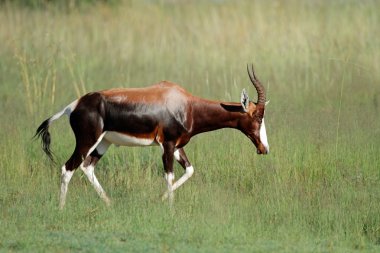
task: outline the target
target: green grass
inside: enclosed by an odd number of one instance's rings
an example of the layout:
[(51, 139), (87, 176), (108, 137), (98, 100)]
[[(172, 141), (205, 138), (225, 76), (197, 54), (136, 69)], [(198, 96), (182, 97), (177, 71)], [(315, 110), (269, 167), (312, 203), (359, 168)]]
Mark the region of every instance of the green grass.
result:
[[(126, 1), (117, 5), (98, 5), (81, 10), (61, 13), (56, 10), (25, 9), (4, 3), (0, 9), (0, 140), (0, 251), (9, 252), (220, 252), (380, 252), (380, 39), (377, 26), (380, 22), (379, 2), (369, 1), (292, 1), (282, 2), (256, 1)], [(60, 167), (73, 152), (74, 138), (66, 118), (54, 123), (51, 128), (53, 150), (59, 164), (51, 164), (31, 137), (40, 123), (85, 92), (113, 87), (143, 87), (164, 79), (179, 83), (193, 94), (212, 99), (239, 101), (241, 88), (247, 88), (253, 100), (256, 96), (245, 71), (246, 63), (252, 63), (267, 89), (270, 102), (265, 113), (271, 155), (258, 157), (251, 142), (237, 131), (223, 130), (197, 136), (185, 148), (195, 170), (194, 176), (176, 192), (173, 211), (159, 198), (165, 189), (160, 148), (111, 148), (95, 169), (99, 179), (114, 203), (107, 209), (82, 173), (78, 170), (69, 185), (67, 204), (64, 211), (58, 211)], [(183, 171), (176, 165), (175, 171), (177, 179)]]

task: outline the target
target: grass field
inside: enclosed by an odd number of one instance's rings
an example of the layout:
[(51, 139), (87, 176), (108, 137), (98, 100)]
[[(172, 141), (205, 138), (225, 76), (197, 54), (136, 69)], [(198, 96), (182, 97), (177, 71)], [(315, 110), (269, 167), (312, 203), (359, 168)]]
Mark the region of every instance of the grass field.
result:
[[(6, 4), (0, 6), (0, 228), (0, 252), (316, 252), (380, 252), (380, 14), (378, 1), (266, 1), (169, 1), (127, 1), (112, 5), (98, 5), (62, 13), (54, 9), (25, 9)], [(31, 139), (38, 125), (85, 92), (113, 87), (143, 87), (165, 79), (178, 83), (195, 95), (218, 100), (239, 101), (242, 87), (248, 89), (252, 99), (257, 99), (245, 70), (247, 63), (254, 63), (257, 74), (267, 89), (267, 98), (271, 101), (266, 110), (266, 122), (271, 154), (267, 156), (256, 156), (254, 147), (246, 137), (234, 130), (222, 130), (197, 136), (185, 148), (195, 170), (194, 176), (176, 192), (174, 209), (159, 198), (165, 189), (160, 149), (156, 147), (142, 148), (111, 148), (95, 170), (99, 180), (114, 203), (107, 209), (81, 171), (77, 171), (69, 185), (67, 204), (63, 211), (58, 210), (60, 167), (73, 152), (74, 138), (66, 117), (51, 125), (52, 145), (58, 164), (51, 164), (40, 148), (40, 143)], [(183, 172), (177, 164), (175, 170), (177, 178)]]

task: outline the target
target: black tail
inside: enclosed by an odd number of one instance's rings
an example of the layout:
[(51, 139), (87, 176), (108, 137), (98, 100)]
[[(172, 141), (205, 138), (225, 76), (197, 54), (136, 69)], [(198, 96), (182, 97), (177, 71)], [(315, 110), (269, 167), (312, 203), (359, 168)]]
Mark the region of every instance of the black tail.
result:
[(50, 134), (48, 130), (49, 126), (49, 122), (50, 118), (48, 119), (46, 119), (38, 128), (35, 135), (34, 134), (34, 138), (41, 138), (41, 142), (43, 151), (45, 152), (50, 159), (50, 160), (54, 162), (54, 159), (52, 151), (51, 152), (50, 147), (51, 139)]

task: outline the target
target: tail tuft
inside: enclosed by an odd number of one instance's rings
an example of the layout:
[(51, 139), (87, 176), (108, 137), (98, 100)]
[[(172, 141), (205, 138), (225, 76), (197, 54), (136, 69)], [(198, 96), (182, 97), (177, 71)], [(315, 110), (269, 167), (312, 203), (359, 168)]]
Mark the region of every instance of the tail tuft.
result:
[(48, 130), (50, 122), (49, 123), (50, 118), (48, 119), (46, 119), (38, 128), (35, 135), (34, 134), (34, 138), (41, 138), (41, 142), (43, 151), (45, 152), (50, 159), (50, 160), (54, 162), (53, 154), (50, 148), (51, 139), (50, 134)]

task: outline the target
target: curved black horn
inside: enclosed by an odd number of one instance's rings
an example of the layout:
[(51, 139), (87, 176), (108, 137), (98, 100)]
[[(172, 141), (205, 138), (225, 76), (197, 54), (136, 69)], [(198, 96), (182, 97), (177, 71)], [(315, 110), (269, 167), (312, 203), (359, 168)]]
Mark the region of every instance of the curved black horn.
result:
[(250, 79), (258, 94), (258, 97), (257, 104), (263, 105), (265, 106), (266, 99), (265, 95), (265, 91), (263, 86), (260, 82), (256, 76), (254, 72), (253, 63), (251, 66), (251, 71), (250, 73), (249, 66), (247, 63), (247, 71)]

